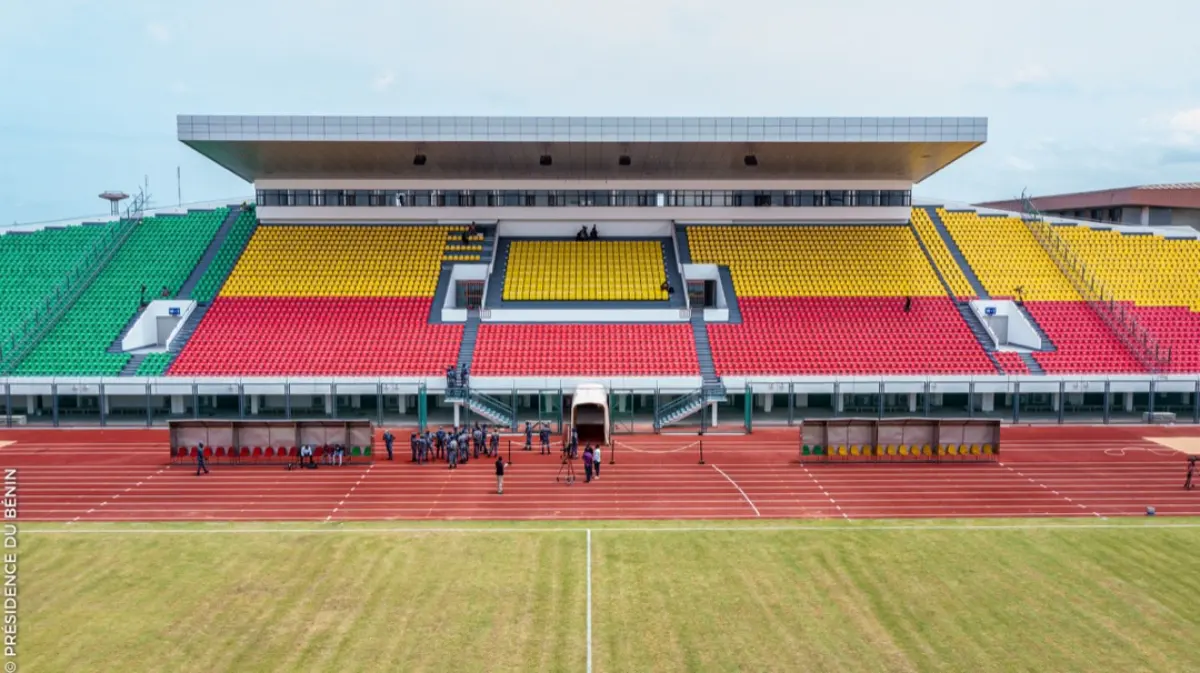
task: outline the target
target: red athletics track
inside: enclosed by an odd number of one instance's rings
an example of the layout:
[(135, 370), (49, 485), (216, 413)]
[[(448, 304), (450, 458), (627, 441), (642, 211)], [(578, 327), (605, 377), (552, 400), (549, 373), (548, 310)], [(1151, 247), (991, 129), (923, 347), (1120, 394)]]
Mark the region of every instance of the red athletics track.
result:
[(100, 521), (478, 519), (707, 519), (809, 517), (898, 518), (1053, 516), (1107, 517), (1144, 514), (1147, 505), (1164, 515), (1200, 515), (1200, 491), (1184, 492), (1185, 455), (1144, 439), (1148, 436), (1200, 436), (1200, 427), (1006, 427), (1002, 436), (1002, 461), (989, 464), (797, 464), (797, 429), (761, 429), (748, 436), (705, 436), (705, 465), (697, 465), (697, 435), (619, 435), (615, 466), (606, 454), (601, 479), (588, 485), (581, 482), (569, 487), (555, 482), (559, 458), (514, 450), (503, 497), (496, 495), (492, 463), (481, 459), (450, 472), (442, 462), (417, 467), (408, 462), (407, 445), (396, 461), (289, 472), (278, 466), (210, 464), (211, 474), (196, 477), (194, 465), (170, 465), (164, 429), (0, 430), (0, 462), (0, 466), (18, 468), (19, 518), (28, 521)]

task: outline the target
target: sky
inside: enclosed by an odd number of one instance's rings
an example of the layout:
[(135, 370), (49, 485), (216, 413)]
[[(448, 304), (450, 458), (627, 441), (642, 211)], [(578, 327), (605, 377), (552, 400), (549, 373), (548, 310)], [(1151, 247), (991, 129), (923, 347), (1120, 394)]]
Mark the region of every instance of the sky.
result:
[(252, 187), (176, 141), (176, 114), (517, 115), (546, 116), (987, 116), (990, 136), (985, 145), (917, 187), (917, 195), (969, 202), (1014, 197), (1024, 189), (1041, 194), (1167, 182), (1200, 181), (1200, 3), (1193, 0), (1005, 0), (742, 0), (738, 2), (701, 0), (172, 0), (8, 0), (0, 8), (0, 224), (74, 218), (108, 211), (97, 195), (108, 188), (134, 193), (146, 179), (155, 205), (223, 199), (249, 199)]

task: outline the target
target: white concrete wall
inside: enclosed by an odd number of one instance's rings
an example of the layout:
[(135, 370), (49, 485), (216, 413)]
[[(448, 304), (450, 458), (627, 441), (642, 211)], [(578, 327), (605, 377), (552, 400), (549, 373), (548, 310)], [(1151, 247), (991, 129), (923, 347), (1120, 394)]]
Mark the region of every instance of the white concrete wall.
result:
[(256, 212), (260, 222), (267, 224), (432, 224), (436, 223), (459, 224), (471, 222), (520, 221), (566, 222), (568, 230), (577, 230), (581, 224), (597, 222), (602, 224), (621, 221), (673, 220), (683, 222), (720, 224), (829, 223), (903, 223), (909, 221), (911, 210), (907, 207), (596, 207), (376, 207), (335, 206), (259, 206)]
[(465, 322), (467, 318), (467, 309), (456, 307), (456, 300), (455, 283), (460, 280), (470, 280), (487, 281), (489, 265), (481, 263), (474, 264), (454, 264), (451, 269), (450, 284), (441, 309), (441, 321), (446, 322)]
[(122, 341), (122, 349), (126, 351), (157, 346), (157, 318), (161, 316), (168, 316), (171, 308), (180, 308), (180, 319), (163, 348), (170, 344), (196, 306), (196, 302), (188, 300), (156, 300), (150, 302), (137, 321)]
[(486, 323), (631, 323), (665, 323), (688, 322), (687, 309), (670, 308), (658, 309), (574, 309), (557, 308), (551, 309), (491, 308), (484, 311), (481, 320)]
[(996, 336), (991, 330), (986, 312), (986, 308), (994, 308), (997, 315), (1006, 316), (1008, 321), (1008, 341), (1010, 345), (1023, 347), (1036, 350), (1044, 348), (1042, 339), (1023, 313), (1019, 309), (1013, 301), (1005, 300), (971, 300), (970, 306), (986, 327), (995, 344)]
[(603, 219), (603, 209), (590, 209), (589, 212), (597, 216), (594, 220), (566, 218), (558, 221), (504, 220), (498, 224), (498, 235), (502, 237), (558, 237), (572, 239), (582, 226), (596, 224), (599, 239), (618, 237), (664, 238), (672, 236), (673, 225), (670, 221), (656, 220), (646, 220), (610, 221)]

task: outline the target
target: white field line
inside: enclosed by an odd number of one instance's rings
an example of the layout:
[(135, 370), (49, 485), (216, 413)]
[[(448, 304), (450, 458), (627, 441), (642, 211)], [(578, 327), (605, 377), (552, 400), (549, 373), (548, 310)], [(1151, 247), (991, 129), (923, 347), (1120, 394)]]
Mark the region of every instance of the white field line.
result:
[(747, 495), (743, 489), (727, 474), (716, 465), (714, 464), (710, 464), (716, 471), (733, 485), (753, 510), (756, 516), (761, 516), (761, 515), (757, 507), (751, 499)]
[[(1141, 531), (1167, 529), (1200, 529), (1200, 523), (1133, 524), (1107, 523), (1042, 523), (1031, 522), (1015, 524), (903, 524), (889, 525), (841, 523), (825, 525), (764, 525), (732, 526), (728, 525), (603, 527), (599, 529), (606, 533), (732, 533), (793, 532), (816, 533), (872, 532), (902, 533), (932, 531), (1026, 531), (1071, 530), (1087, 531), (1125, 529)], [(487, 527), (430, 527), (408, 526), (386, 527), (346, 527), (339, 522), (322, 527), (190, 528), (127, 528), (114, 526), (105, 528), (76, 527), (68, 528), (41, 528), (24, 526), (19, 530), (21, 535), (192, 535), (305, 534), (509, 534), (578, 533), (582, 527)]]

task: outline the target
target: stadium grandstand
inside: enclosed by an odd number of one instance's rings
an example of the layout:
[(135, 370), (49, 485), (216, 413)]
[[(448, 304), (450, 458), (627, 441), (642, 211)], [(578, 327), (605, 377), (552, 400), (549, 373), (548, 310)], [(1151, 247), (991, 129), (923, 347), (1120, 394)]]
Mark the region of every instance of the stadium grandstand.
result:
[[(475, 416), (512, 428), (534, 419), (561, 426), (577, 386), (600, 383), (608, 393), (613, 428), (744, 425), (844, 416), (959, 416), (1022, 421), (1142, 421), (1155, 414), (1200, 424), (1200, 233), (1185, 227), (1159, 227), (1159, 208), (1187, 209), (1128, 197), (1110, 197), (1112, 223), (1063, 218), (1096, 213), (1055, 197), (971, 206), (913, 202), (912, 187), (987, 142), (984, 118), (716, 118), (300, 117), (180, 116), (178, 140), (253, 185), (253, 200), (182, 212), (129, 213), (96, 223), (13, 229), (0, 238), (0, 299), (0, 366), (5, 424), (136, 423), (207, 417), (356, 418), (427, 425)], [(469, 372), (466, 386), (447, 369)]]

